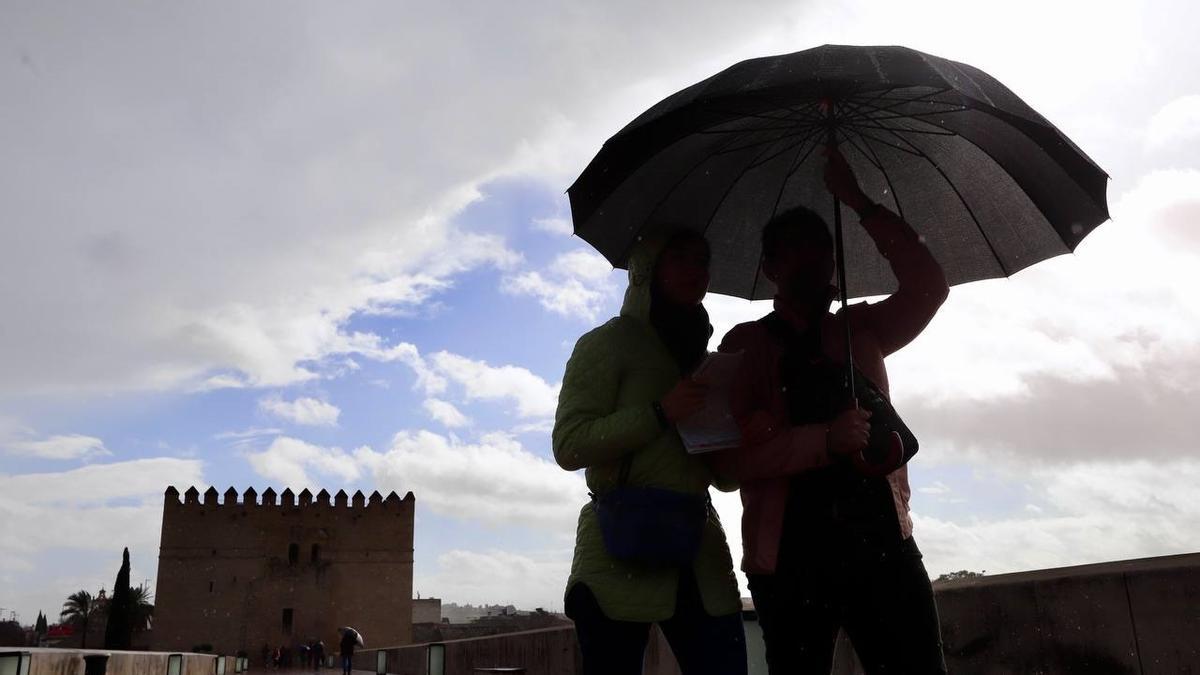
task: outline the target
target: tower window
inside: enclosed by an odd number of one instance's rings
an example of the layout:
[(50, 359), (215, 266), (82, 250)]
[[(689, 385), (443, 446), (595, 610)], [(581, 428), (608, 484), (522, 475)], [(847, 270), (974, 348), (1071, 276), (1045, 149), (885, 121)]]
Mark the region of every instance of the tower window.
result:
[(311, 548), (311, 562), (316, 563), (320, 561), (320, 545), (314, 543)]
[(289, 635), (292, 633), (293, 625), (293, 608), (284, 608), (282, 611), (282, 629), (285, 634)]
[(209, 593), (212, 593), (214, 589), (214, 582), (210, 580), (208, 584), (208, 589)]
[(288, 559), (289, 565), (295, 565), (298, 561), (299, 549), (297, 543), (290, 543), (288, 551)]

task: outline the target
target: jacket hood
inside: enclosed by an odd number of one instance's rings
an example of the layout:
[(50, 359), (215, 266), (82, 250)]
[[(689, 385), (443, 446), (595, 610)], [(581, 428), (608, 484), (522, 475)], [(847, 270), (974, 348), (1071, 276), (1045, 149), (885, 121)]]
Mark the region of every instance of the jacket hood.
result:
[(651, 296), (651, 287), (653, 279), (654, 267), (659, 255), (668, 243), (669, 237), (664, 234), (654, 234), (640, 239), (633, 248), (628, 259), (628, 285), (619, 315), (637, 319), (648, 324), (650, 318)]

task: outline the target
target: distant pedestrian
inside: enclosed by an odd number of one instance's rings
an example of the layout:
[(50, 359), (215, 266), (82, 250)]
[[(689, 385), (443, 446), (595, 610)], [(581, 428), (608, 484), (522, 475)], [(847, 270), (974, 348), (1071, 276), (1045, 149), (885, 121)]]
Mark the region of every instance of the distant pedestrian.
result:
[(354, 652), (359, 643), (360, 639), (356, 631), (350, 627), (341, 628), (342, 635), (339, 646), (342, 665), (342, 671), (343, 675), (350, 675), (352, 670)]
[(323, 667), (325, 658), (325, 647), (323, 641), (318, 640), (312, 647), (313, 667), (314, 671), (317, 671)]

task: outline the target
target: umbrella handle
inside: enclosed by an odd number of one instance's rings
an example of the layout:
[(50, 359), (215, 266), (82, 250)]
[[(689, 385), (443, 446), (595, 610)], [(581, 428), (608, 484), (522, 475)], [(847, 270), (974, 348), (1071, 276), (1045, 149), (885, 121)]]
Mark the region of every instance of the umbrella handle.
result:
[(888, 436), (883, 456), (876, 461), (866, 458), (865, 451), (860, 451), (852, 455), (852, 462), (859, 473), (869, 476), (885, 476), (900, 467), (903, 463), (904, 449), (902, 438), (898, 432), (892, 431)]

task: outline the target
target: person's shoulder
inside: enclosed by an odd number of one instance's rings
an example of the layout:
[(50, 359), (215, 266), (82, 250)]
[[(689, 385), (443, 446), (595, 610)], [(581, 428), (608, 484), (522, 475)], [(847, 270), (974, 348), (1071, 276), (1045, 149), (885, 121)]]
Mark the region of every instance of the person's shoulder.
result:
[(872, 319), (877, 310), (877, 306), (867, 301), (852, 303), (844, 308), (839, 308), (834, 315), (837, 320), (844, 320), (848, 317), (852, 327), (865, 327)]
[(753, 347), (760, 344), (769, 337), (768, 330), (765, 324), (760, 319), (737, 324), (726, 333), (722, 339), (719, 349), (721, 351), (735, 351)]
[(635, 337), (636, 326), (633, 319), (618, 316), (610, 319), (604, 323), (588, 331), (578, 338), (573, 349), (573, 358), (584, 357), (595, 357), (603, 354), (618, 353)]

